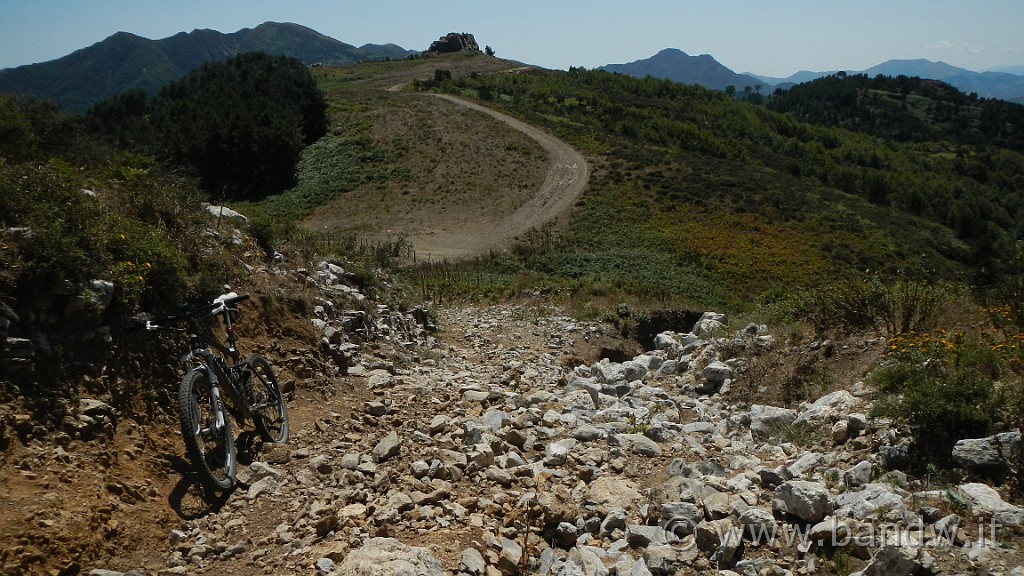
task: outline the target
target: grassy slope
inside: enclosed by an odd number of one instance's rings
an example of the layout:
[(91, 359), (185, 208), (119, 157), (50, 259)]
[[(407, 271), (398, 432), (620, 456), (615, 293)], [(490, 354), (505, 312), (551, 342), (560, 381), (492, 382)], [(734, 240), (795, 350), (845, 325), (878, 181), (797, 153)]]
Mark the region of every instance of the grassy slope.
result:
[[(338, 172), (325, 180), (325, 186), (334, 186), (342, 194), (314, 210), (304, 222), (306, 229), (331, 234), (357, 233), (363, 240), (376, 241), (399, 235), (414, 236), (431, 230), (482, 223), (500, 213), (510, 213), (527, 200), (544, 179), (548, 163), (539, 145), (521, 133), (477, 113), (465, 110), (439, 99), (410, 93), (400, 87), (412, 80), (431, 78), (436, 68), (457, 69), (467, 66), (484, 71), (509, 69), (519, 64), (482, 56), (448, 55), (409, 61), (367, 64), (346, 68), (324, 68), (314, 71), (329, 100), (333, 130), (328, 140), (339, 143), (341, 150), (325, 155), (316, 171), (322, 173)], [(344, 162), (346, 153), (353, 161)], [(307, 173), (306, 182), (315, 179)]]

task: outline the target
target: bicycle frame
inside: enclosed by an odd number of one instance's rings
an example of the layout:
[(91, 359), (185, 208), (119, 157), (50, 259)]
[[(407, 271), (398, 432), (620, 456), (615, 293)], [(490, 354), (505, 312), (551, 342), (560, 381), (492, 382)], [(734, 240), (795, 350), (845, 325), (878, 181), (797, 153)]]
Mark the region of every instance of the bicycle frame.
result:
[(204, 370), (211, 389), (211, 398), (214, 402), (214, 409), (217, 416), (217, 425), (222, 427), (225, 408), (220, 392), (222, 388), (221, 381), (225, 382), (223, 388), (235, 408), (246, 418), (254, 418), (248, 403), (243, 397), (236, 383), (241, 374), (236, 374), (242, 367), (238, 362), (238, 354), (230, 316), (231, 309), (226, 307), (222, 311), (215, 314), (221, 314), (225, 319), (228, 343), (228, 355), (232, 362), (231, 366), (219, 356), (210, 350), (199, 334), (198, 324), (195, 318), (189, 322), (188, 329), (191, 352), (186, 357), (186, 361), (202, 358), (200, 363), (191, 369)]
[[(245, 366), (238, 363), (239, 357), (232, 322), (232, 312), (238, 312), (227, 304), (249, 298), (247, 297), (215, 302), (185, 315), (165, 319), (160, 322), (186, 319), (190, 353), (182, 357), (186, 370), (201, 370), (206, 374), (210, 389), (210, 394), (216, 419), (216, 427), (223, 427), (226, 407), (220, 392), (223, 389), (234, 408), (245, 418), (253, 419), (251, 407), (238, 389), (236, 383), (243, 375), (239, 373)], [(221, 315), (225, 323), (228, 348), (227, 355), (231, 361), (230, 365), (220, 356), (212, 351), (200, 334), (198, 319)], [(167, 329), (152, 322), (146, 322), (146, 330)]]

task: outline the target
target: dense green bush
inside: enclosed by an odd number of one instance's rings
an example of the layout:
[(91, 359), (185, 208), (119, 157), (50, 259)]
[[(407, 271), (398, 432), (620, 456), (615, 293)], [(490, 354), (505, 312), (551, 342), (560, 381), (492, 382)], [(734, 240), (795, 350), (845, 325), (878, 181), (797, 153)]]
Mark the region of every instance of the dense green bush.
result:
[(997, 351), (987, 342), (960, 334), (948, 335), (941, 333), (935, 336), (911, 334), (891, 340), (889, 357), (886, 363), (870, 375), (868, 381), (882, 393), (872, 408), (871, 416), (892, 418), (899, 424), (908, 427), (913, 436), (915, 464), (923, 467), (929, 464), (944, 466), (951, 464), (951, 450), (958, 439), (988, 436), (1002, 422), (1003, 396), (996, 385), (1003, 374), (1003, 364)]
[(83, 178), (59, 159), (42, 164), (26, 163), (0, 166), (0, 212), (4, 227), (22, 228), (21, 239), (15, 242), (19, 255), (21, 276), (32, 280), (33, 284), (62, 279), (81, 281), (98, 272), (99, 263), (92, 256), (90, 247), (100, 239), (95, 236), (102, 230), (103, 213), (100, 205), (82, 193)]
[(74, 117), (60, 112), (55, 104), (0, 93), (0, 157), (10, 162), (18, 162), (35, 158), (44, 158), (57, 151), (65, 153), (72, 149), (81, 132), (79, 124)]
[(210, 63), (167, 86), (150, 103), (141, 91), (131, 91), (95, 106), (90, 110), (93, 125), (114, 137), (119, 143), (134, 146), (153, 154), (190, 166), (210, 193), (219, 197), (237, 199), (260, 197), (287, 189), (295, 183), (295, 170), (301, 150), (325, 134), (327, 126), (326, 105), (309, 71), (297, 60), (258, 53), (237, 55), (223, 63)]

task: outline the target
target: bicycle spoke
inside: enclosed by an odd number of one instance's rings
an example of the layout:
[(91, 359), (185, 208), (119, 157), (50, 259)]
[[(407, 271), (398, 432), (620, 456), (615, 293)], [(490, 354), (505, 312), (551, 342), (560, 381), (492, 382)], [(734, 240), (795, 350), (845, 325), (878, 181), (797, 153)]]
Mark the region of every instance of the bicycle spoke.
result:
[(251, 402), (251, 407), (254, 417), (254, 423), (261, 437), (266, 442), (282, 443), (287, 440), (288, 432), (288, 421), (286, 404), (270, 365), (264, 358), (255, 355), (246, 359), (245, 363), (249, 377), (247, 384), (247, 392)]

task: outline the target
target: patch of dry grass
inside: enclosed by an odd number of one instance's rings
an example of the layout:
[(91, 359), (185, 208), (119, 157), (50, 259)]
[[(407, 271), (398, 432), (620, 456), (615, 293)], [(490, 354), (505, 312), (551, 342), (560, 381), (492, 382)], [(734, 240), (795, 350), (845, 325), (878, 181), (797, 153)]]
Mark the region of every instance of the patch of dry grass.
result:
[(485, 73), (513, 68), (520, 64), (479, 55), (460, 54), (425, 58), (401, 63), (373, 64), (317, 71), (318, 81), (332, 103), (332, 131), (369, 137), (375, 146), (390, 153), (389, 161), (402, 177), (370, 180), (314, 211), (302, 225), (309, 230), (334, 234), (354, 232), (371, 242), (403, 234), (415, 242), (415, 237), (452, 229), (483, 229), (525, 203), (539, 189), (548, 169), (548, 160), (542, 148), (527, 136), (490, 117), (437, 98), (409, 92), (406, 85), (413, 79), (430, 78), (436, 69), (450, 69), (454, 74)]

